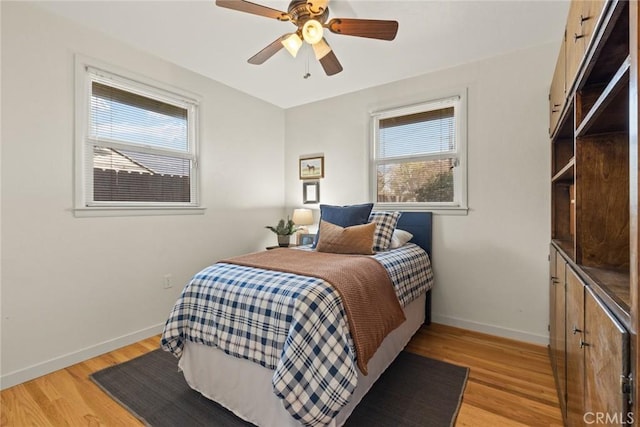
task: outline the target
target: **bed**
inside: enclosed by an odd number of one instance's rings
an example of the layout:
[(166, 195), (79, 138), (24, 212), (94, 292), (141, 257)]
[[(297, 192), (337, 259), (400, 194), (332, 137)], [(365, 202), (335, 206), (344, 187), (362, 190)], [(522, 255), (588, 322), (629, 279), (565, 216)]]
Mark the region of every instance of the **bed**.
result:
[[(379, 339), (379, 345), (363, 362), (358, 354), (365, 355), (351, 321), (359, 316), (349, 308), (344, 293), (339, 294), (337, 305), (331, 296), (336, 290), (321, 278), (297, 274), (284, 268), (280, 272), (235, 260), (224, 260), (206, 268), (194, 276), (176, 303), (166, 324), (161, 347), (179, 357), (179, 365), (189, 386), (209, 399), (217, 402), (245, 420), (257, 425), (279, 427), (307, 425), (341, 426), (369, 389), (405, 346), (422, 324), (430, 322), (432, 275), (429, 259), (431, 255), (431, 213), (402, 212), (395, 228), (408, 231), (412, 236), (410, 242), (399, 248), (379, 252), (367, 258), (375, 258), (388, 272), (404, 320)], [(321, 255), (308, 248), (279, 249), (298, 258)], [(267, 292), (269, 300), (260, 301), (255, 292)], [(293, 299), (298, 307), (288, 311), (287, 302)], [(214, 282), (222, 290), (212, 291), (209, 282)], [(238, 292), (236, 285), (241, 282), (244, 290)]]

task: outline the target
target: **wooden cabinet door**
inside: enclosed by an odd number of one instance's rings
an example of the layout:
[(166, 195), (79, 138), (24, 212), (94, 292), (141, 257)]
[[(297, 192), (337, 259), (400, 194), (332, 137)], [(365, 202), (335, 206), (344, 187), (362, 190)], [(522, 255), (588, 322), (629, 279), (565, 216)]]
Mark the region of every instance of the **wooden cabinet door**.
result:
[(557, 340), (556, 335), (557, 329), (556, 308), (556, 290), (558, 282), (556, 263), (557, 259), (557, 249), (552, 245), (550, 245), (549, 268), (549, 347), (552, 367), (555, 373), (556, 367), (556, 362)]
[(573, 0), (570, 5), (566, 29), (566, 86), (568, 91), (571, 87), (576, 77), (577, 71), (584, 55), (584, 46), (582, 32), (583, 0)]
[(585, 287), (583, 283), (571, 268), (567, 268), (566, 275), (566, 310), (567, 322), (566, 337), (567, 397), (567, 426), (584, 426), (584, 371), (585, 367), (584, 352), (582, 346), (584, 326), (584, 297)]
[(573, 0), (570, 6), (565, 34), (566, 60), (566, 89), (569, 90), (577, 77), (577, 72), (585, 54), (593, 37), (596, 27), (598, 21), (606, 3), (606, 0)]
[(585, 361), (585, 418), (585, 422), (595, 421), (599, 415), (600, 421), (597, 425), (616, 426), (623, 425), (627, 422), (628, 396), (623, 391), (621, 378), (629, 373), (628, 347), (629, 343), (628, 333), (594, 295), (588, 288), (585, 294), (585, 335), (584, 339)]
[(557, 279), (556, 272), (556, 256), (557, 252), (556, 248), (552, 245), (550, 245), (549, 264), (549, 324), (550, 340), (549, 344), (551, 351), (553, 348), (552, 343), (553, 335), (552, 333), (555, 322), (555, 287)]
[(549, 99), (550, 123), (549, 133), (552, 134), (556, 127), (565, 102), (566, 94), (565, 61), (565, 43), (564, 40), (561, 44), (559, 53), (550, 89)]
[(562, 411), (564, 417), (566, 414), (566, 340), (565, 334), (566, 334), (565, 280), (566, 262), (559, 252), (554, 249), (551, 254), (555, 254), (555, 274), (551, 278), (551, 295), (552, 303), (550, 307), (550, 350), (552, 361), (552, 365), (558, 386), (558, 392)]
[(605, 0), (586, 0), (582, 2), (581, 33), (582, 36), (581, 41), (583, 45), (582, 48), (585, 54), (593, 37), (596, 26), (606, 2)]

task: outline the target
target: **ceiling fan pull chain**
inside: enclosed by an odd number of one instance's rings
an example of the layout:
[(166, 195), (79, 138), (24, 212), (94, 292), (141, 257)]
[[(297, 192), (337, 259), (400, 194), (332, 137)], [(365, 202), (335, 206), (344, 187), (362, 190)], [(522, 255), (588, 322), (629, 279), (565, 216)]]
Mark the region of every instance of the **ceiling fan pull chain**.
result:
[(310, 52), (309, 54), (309, 49), (307, 49), (307, 53), (305, 67), (305, 73), (303, 76), (304, 79), (308, 79), (311, 75), (309, 72), (309, 58)]

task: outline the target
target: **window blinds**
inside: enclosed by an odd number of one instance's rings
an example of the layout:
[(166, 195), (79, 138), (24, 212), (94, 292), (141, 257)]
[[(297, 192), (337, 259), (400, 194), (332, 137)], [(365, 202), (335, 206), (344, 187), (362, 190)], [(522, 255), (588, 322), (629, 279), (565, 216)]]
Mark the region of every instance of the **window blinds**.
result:
[(437, 154), (451, 153), (455, 152), (455, 120), (453, 107), (439, 109), (401, 116), (379, 119), (379, 129), (377, 153), (379, 159), (387, 159), (397, 157), (413, 157)]
[(184, 151), (188, 149), (187, 126), (187, 109), (129, 92), (94, 81), (92, 85), (91, 106), (91, 127), (90, 133), (93, 138), (113, 140), (167, 149)]

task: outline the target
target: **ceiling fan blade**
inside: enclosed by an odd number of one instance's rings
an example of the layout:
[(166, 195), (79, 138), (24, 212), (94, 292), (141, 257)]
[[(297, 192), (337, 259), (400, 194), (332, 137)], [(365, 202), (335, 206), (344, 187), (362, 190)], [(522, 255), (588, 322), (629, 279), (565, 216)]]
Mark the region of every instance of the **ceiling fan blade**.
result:
[(222, 7), (257, 15), (275, 19), (282, 21), (289, 21), (290, 17), (287, 13), (274, 9), (247, 1), (243, 0), (216, 0), (216, 5)]
[(322, 38), (320, 41), (312, 45), (312, 46), (315, 56), (316, 59), (319, 60), (332, 51), (332, 50), (328, 43), (327, 43), (325, 38)]
[(333, 18), (324, 26), (332, 32), (338, 34), (362, 37), (386, 40), (393, 40), (397, 34), (398, 26), (398, 21), (379, 20), (357, 19)]
[(327, 8), (329, 1), (330, 0), (307, 0), (307, 4), (310, 12), (315, 15), (318, 15), (323, 13)]
[[(343, 69), (342, 65), (340, 63), (335, 54), (331, 49), (325, 42), (327, 48), (329, 49), (328, 52), (324, 51), (320, 54), (324, 55), (318, 59), (327, 75), (330, 76), (340, 73)], [(314, 51), (316, 51), (316, 56), (319, 56), (316, 50), (314, 44)], [(322, 43), (317, 43), (318, 46)]]
[(273, 42), (260, 51), (248, 60), (248, 63), (255, 65), (259, 65), (263, 63), (284, 47), (282, 41), (285, 36), (281, 36)]

